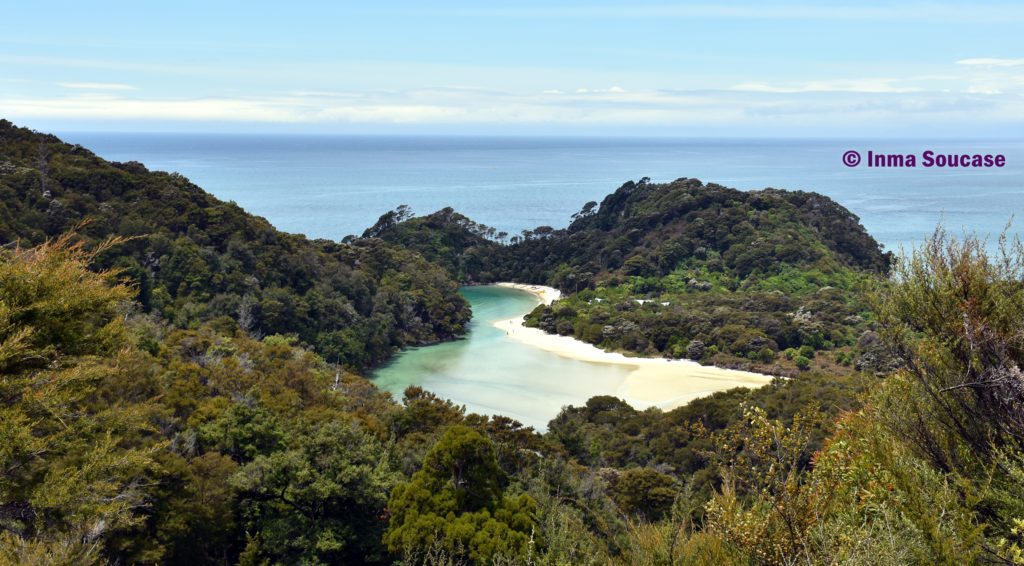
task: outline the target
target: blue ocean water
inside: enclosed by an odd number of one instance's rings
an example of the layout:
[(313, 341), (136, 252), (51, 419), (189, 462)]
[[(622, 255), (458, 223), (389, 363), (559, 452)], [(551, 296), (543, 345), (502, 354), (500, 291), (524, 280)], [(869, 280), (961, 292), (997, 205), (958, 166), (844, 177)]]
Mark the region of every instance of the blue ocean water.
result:
[[(770, 187), (816, 191), (832, 197), (858, 215), (867, 229), (889, 249), (912, 246), (932, 232), (941, 220), (952, 231), (970, 230), (986, 235), (998, 234), (1015, 211), (1024, 210), (1024, 142), (965, 142), (774, 140), (622, 139), (212, 135), (71, 133), (62, 137), (116, 161), (140, 161), (152, 169), (179, 171), (210, 192), (267, 218), (280, 229), (333, 240), (360, 233), (386, 211), (405, 203), (422, 215), (449, 205), (477, 221), (513, 234), (542, 225), (564, 227), (585, 202), (601, 199), (624, 182), (646, 176), (657, 182), (689, 176), (746, 190)], [(408, 385), (420, 385), (477, 413), (504, 414), (542, 431), (563, 405), (579, 405), (595, 394), (616, 394), (626, 372), (621, 368), (566, 359), (516, 342), (488, 323), (530, 310), (537, 299), (509, 289), (464, 288), (475, 314), (466, 337), (456, 341), (404, 351), (370, 375), (378, 386), (398, 397)], [(967, 170), (849, 168), (842, 163), (843, 152), (848, 150), (919, 154), (928, 149), (1006, 155), (1008, 165), (1001, 169)]]
[[(984, 235), (998, 234), (1016, 211), (1024, 210), (1024, 141), (830, 140), (634, 139), (499, 137), (356, 136), (81, 133), (62, 134), (66, 141), (81, 144), (109, 160), (142, 162), (152, 169), (180, 172), (211, 193), (267, 218), (280, 229), (333, 240), (361, 232), (385, 212), (405, 203), (422, 215), (449, 205), (477, 221), (513, 234), (543, 225), (563, 228), (586, 201), (600, 200), (624, 182), (646, 176), (659, 182), (687, 176), (742, 189), (770, 187), (814, 191), (830, 196), (859, 216), (867, 229), (889, 249), (914, 245), (932, 232), (940, 221), (953, 232), (968, 230)], [(841, 155), (851, 148), (866, 156), (867, 151), (920, 155), (923, 151), (1004, 154), (1008, 165), (997, 169), (950, 169), (845, 167)], [(1012, 231), (1022, 233), (1019, 221)]]

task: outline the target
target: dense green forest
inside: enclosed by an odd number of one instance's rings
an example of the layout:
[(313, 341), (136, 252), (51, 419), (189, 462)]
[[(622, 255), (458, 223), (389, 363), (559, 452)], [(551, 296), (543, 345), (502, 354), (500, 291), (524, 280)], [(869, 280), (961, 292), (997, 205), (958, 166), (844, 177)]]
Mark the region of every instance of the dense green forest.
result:
[[(1024, 563), (1024, 387), (1024, 245), (1006, 241), (996, 257), (973, 237), (958, 242), (939, 230), (925, 247), (897, 261), (881, 253), (850, 214), (818, 195), (772, 191), (744, 193), (693, 182), (626, 185), (606, 202), (609, 219), (587, 206), (569, 229), (507, 238), (447, 210), (421, 219), (397, 210), (357, 240), (335, 244), (287, 236), (178, 178), (129, 165), (108, 164), (80, 148), (5, 124), (0, 167), (0, 231), (11, 244), (0, 247), (0, 564), (907, 564)], [(507, 418), (478, 416), (414, 386), (396, 401), (356, 373), (402, 344), (446, 338), (458, 331), (466, 316), (449, 274), (474, 282), (513, 277), (532, 258), (545, 268), (533, 281), (560, 284), (579, 313), (555, 321), (596, 316), (599, 296), (634, 298), (643, 279), (670, 286), (674, 273), (716, 258), (722, 264), (709, 289), (677, 291), (679, 297), (714, 295), (754, 329), (760, 293), (785, 296), (817, 317), (822, 286), (832, 286), (859, 319), (835, 323), (852, 345), (831, 334), (832, 352), (870, 352), (888, 362), (817, 365), (757, 390), (738, 389), (713, 395), (672, 411), (637, 410), (613, 397), (593, 397), (584, 406), (564, 408), (542, 435)], [(752, 220), (765, 210), (771, 218), (751, 225), (782, 251), (792, 235), (801, 245), (787, 267), (738, 259), (757, 237), (741, 232), (744, 245), (730, 253), (729, 234), (700, 236), (705, 257), (687, 254), (644, 275), (628, 274), (627, 259), (650, 256), (667, 239), (736, 209)], [(627, 226), (706, 188), (715, 206), (700, 206), (653, 229)], [(799, 337), (779, 344), (778, 359), (821, 359), (829, 346)], [(264, 309), (287, 292), (308, 318), (275, 327)], [(627, 239), (640, 232), (616, 261), (600, 265), (605, 233)], [(340, 332), (318, 317), (330, 312), (313, 298), (353, 308)], [(226, 245), (234, 238), (253, 255), (254, 264), (234, 263)], [(307, 287), (290, 270), (299, 257), (312, 263)], [(251, 268), (261, 280), (243, 291), (231, 282)], [(183, 288), (181, 273), (199, 264), (210, 270)], [(199, 250), (195, 264), (169, 259), (193, 246)], [(74, 212), (48, 228), (49, 208)], [(127, 183), (118, 196), (103, 187), (119, 178)], [(580, 281), (567, 275), (592, 266), (593, 278)], [(250, 229), (264, 235), (265, 246), (244, 240)], [(826, 280), (800, 276), (816, 264)], [(653, 209), (659, 190), (674, 195)], [(130, 216), (150, 224), (127, 230)], [(320, 336), (349, 331), (340, 343)], [(759, 194), (775, 203), (760, 210)]]
[(652, 356), (683, 358), (789, 376), (812, 367), (836, 373), (890, 369), (891, 360), (880, 351), (871, 313), (863, 300), (863, 291), (886, 274), (892, 259), (862, 227), (855, 215), (820, 194), (769, 189), (745, 192), (686, 178), (667, 184), (653, 184), (645, 180), (625, 184), (602, 201), (585, 204), (565, 230), (541, 227), (510, 238), (448, 209), (417, 218), (405, 207), (385, 214), (363, 239), (380, 239), (418, 252), (447, 269), (452, 276), (465, 283), (508, 280), (552, 285), (569, 296), (549, 307), (539, 307), (527, 321), (549, 332), (570, 335), (604, 348)]
[(149, 171), (139, 163), (108, 163), (84, 148), (0, 120), (0, 243), (37, 244), (71, 230), (93, 243), (111, 235), (130, 238), (115, 249), (96, 258), (99, 268), (118, 268), (136, 282), (136, 301), (141, 311), (154, 313), (176, 326), (191, 328), (220, 317), (229, 317), (254, 334), (293, 334), (326, 358), (356, 369), (378, 364), (401, 347), (436, 342), (461, 334), (470, 314), (453, 281), (442, 270), (407, 250), (378, 241), (363, 241), (347, 245), (278, 232), (265, 219), (252, 216), (233, 203), (221, 202), (178, 174)]

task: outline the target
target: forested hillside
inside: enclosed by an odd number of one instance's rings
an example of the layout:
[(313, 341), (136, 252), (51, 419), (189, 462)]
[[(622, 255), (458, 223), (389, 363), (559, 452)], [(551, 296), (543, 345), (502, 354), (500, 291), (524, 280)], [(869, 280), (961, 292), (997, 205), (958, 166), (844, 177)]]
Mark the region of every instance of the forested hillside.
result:
[(856, 368), (886, 369), (891, 365), (880, 350), (861, 292), (887, 273), (891, 259), (848, 210), (820, 194), (769, 189), (745, 192), (684, 178), (668, 184), (626, 183), (600, 203), (590, 202), (575, 214), (571, 226), (558, 231), (544, 226), (509, 239), (448, 209), (417, 219), (407, 210), (387, 214), (365, 236), (412, 248), (441, 265), (462, 282), (518, 281), (558, 286), (567, 297), (549, 307), (540, 307), (527, 321), (551, 333), (570, 335), (605, 348), (646, 355), (684, 358), (787, 375), (814, 367), (840, 373)]
[(583, 209), (565, 232), (529, 239), (509, 249), (508, 266), (525, 274), (527, 265), (538, 263), (549, 282), (573, 293), (567, 300), (534, 312), (529, 321), (549, 332), (570, 335), (608, 349), (695, 360), (788, 375), (814, 367), (839, 374), (851, 368), (884, 369), (888, 362), (876, 349), (871, 314), (861, 299), (864, 289), (886, 274), (891, 260), (848, 210), (820, 194), (769, 189), (745, 192), (683, 178), (670, 184), (628, 183), (604, 199), (597, 209)]
[(249, 214), (233, 203), (222, 202), (176, 173), (150, 172), (140, 163), (108, 163), (84, 148), (0, 120), (0, 244), (33, 245), (72, 230), (91, 243), (112, 235), (131, 238), (97, 259), (98, 267), (118, 267), (135, 282), (137, 304), (144, 312), (154, 312), (178, 327), (191, 328), (219, 317), (228, 317), (255, 334), (293, 334), (324, 356), (354, 368), (364, 368), (379, 363), (401, 347), (436, 342), (460, 335), (471, 313), (445, 271), (403, 248), (365, 240), (352, 245), (317, 241), (275, 230), (266, 220)]
[[(414, 213), (408, 207), (402, 206), (381, 216), (377, 222), (363, 233), (362, 239), (380, 239), (408, 250), (415, 251), (427, 259), (443, 267), (461, 283), (492, 282), (499, 280), (503, 273), (492, 271), (501, 264), (501, 255), (504, 249), (496, 240), (499, 236), (494, 229), (477, 223), (449, 207), (423, 217), (414, 217)], [(508, 234), (501, 234), (501, 239), (505, 238)]]
[[(4, 215), (0, 230), (12, 242), (0, 248), (0, 564), (388, 564), (473, 565), (992, 564), (1024, 564), (1024, 373), (1024, 245), (1007, 241), (996, 258), (975, 238), (957, 241), (938, 230), (926, 246), (892, 264), (858, 233), (849, 214), (815, 197), (771, 192), (766, 224), (751, 224), (803, 266), (773, 267), (755, 259), (748, 271), (727, 235), (700, 240), (717, 246), (703, 258), (686, 255), (643, 277), (623, 272), (631, 258), (648, 254), (660, 240), (637, 237), (618, 266), (587, 254), (556, 244), (561, 238), (605, 239), (593, 206), (566, 232), (541, 230), (544, 241), (494, 243), (499, 236), (449, 211), (419, 219), (386, 216), (360, 241), (337, 245), (285, 235), (171, 176), (104, 162), (52, 138), (6, 126), (0, 165)], [(853, 283), (840, 288), (842, 299), (863, 307), (861, 321), (842, 321), (843, 328), (871, 327), (857, 342), (896, 363), (831, 370), (818, 364), (757, 390), (738, 389), (712, 395), (671, 411), (639, 410), (606, 395), (560, 411), (543, 435), (506, 417), (480, 417), (415, 386), (398, 402), (346, 367), (383, 355), (406, 340), (435, 339), (444, 333), (422, 325), (457, 326), (449, 272), (486, 279), (476, 260), (498, 278), (517, 265), (516, 256), (550, 266), (549, 281), (566, 265), (595, 269), (593, 281), (566, 280), (583, 316), (593, 316), (586, 293), (638, 292), (636, 284), (722, 261), (710, 289), (678, 291), (680, 297), (712, 292), (735, 301), (736, 314), (759, 312), (750, 305), (765, 288), (807, 302), (822, 292), (815, 277), (864, 278), (865, 294)], [(338, 350), (288, 325), (273, 334), (264, 310), (273, 292), (306, 299), (310, 317), (320, 314), (313, 290), (355, 310)], [(697, 216), (737, 209), (756, 221), (760, 209), (734, 191), (682, 181), (671, 186), (629, 187), (608, 204), (609, 234), (619, 233), (651, 199), (706, 190), (725, 205), (697, 207)], [(195, 246), (204, 276), (184, 286), (170, 260)], [(236, 263), (222, 245), (251, 233), (267, 246), (243, 240), (253, 263)], [(312, 262), (307, 289), (280, 267), (301, 258)], [(254, 274), (264, 279), (245, 289), (260, 310), (239, 307), (247, 295), (230, 282)], [(124, 230), (126, 218), (156, 213), (149, 232)], [(399, 236), (445, 268), (386, 241)], [(371, 303), (367, 312), (348, 291), (355, 280)], [(78, 211), (47, 229), (50, 209)], [(672, 232), (688, 234), (696, 219), (672, 222)], [(88, 215), (94, 223), (48, 239)], [(419, 317), (418, 326), (404, 327), (400, 316)], [(816, 232), (850, 228), (852, 236)], [(74, 184), (93, 170), (99, 180)], [(785, 251), (790, 235), (802, 249)]]
[(951, 242), (938, 235), (927, 249), (899, 265), (899, 278), (874, 299), (885, 341), (907, 361), (906, 368), (883, 379), (865, 375), (837, 378), (814, 374), (762, 388), (719, 393), (672, 412), (638, 411), (611, 397), (598, 397), (561, 413), (542, 436), (507, 419), (474, 416), (417, 388), (409, 388), (401, 405), (284, 336), (256, 337), (218, 321), (193, 329), (174, 329), (149, 314), (129, 314), (134, 291), (118, 283), (118, 274), (91, 269), (97, 254), (115, 251), (120, 242), (110, 240), (90, 250), (65, 238), (36, 247), (0, 250), (0, 562), (15, 564), (287, 564), (385, 563), (408, 564), (913, 564), (1018, 563), (1022, 554), (1022, 471), (1020, 370), (1024, 314), (1024, 249), (1018, 246), (1006, 260), (990, 260), (977, 241)]

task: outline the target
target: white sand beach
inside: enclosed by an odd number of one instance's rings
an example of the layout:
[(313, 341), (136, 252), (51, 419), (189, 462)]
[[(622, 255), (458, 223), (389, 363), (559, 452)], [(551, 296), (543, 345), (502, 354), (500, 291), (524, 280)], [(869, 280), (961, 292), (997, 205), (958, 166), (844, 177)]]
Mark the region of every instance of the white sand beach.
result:
[(561, 291), (550, 287), (539, 285), (524, 284), (507, 282), (500, 282), (493, 284), (495, 286), (516, 289), (529, 292), (537, 296), (541, 303), (545, 305), (549, 305), (553, 302), (561, 297)]
[[(656, 406), (667, 410), (684, 405), (694, 399), (736, 387), (760, 387), (770, 382), (774, 377), (756, 373), (705, 366), (693, 361), (628, 357), (619, 353), (606, 352), (590, 344), (569, 337), (549, 334), (539, 329), (524, 327), (522, 317), (493, 321), (495, 327), (506, 331), (509, 337), (522, 343), (548, 351), (563, 357), (594, 363), (630, 366), (635, 368), (613, 394), (638, 408)], [(546, 286), (498, 282), (497, 286), (517, 289), (533, 293), (542, 304), (549, 305), (560, 297), (560, 291)]]

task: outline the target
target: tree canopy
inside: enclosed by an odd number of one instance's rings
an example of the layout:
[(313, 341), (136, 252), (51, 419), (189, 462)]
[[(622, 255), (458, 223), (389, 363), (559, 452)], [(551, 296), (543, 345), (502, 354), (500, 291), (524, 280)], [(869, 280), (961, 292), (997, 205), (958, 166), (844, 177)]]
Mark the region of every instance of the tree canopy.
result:
[(292, 334), (330, 359), (358, 369), (375, 366), (403, 347), (451, 339), (462, 333), (471, 313), (446, 272), (413, 252), (378, 241), (347, 245), (277, 231), (265, 219), (248, 214), (234, 203), (220, 201), (179, 174), (148, 171), (141, 163), (108, 163), (85, 148), (0, 121), (0, 245), (17, 242), (29, 247), (72, 230), (86, 242), (99, 242), (111, 236), (128, 238), (121, 245), (95, 257), (97, 268), (117, 268), (133, 280), (138, 306), (180, 327), (193, 328), (218, 318), (229, 318), (254, 335)]
[[(971, 236), (958, 240), (941, 231), (888, 270), (888, 259), (857, 234), (830, 234), (856, 221), (813, 195), (766, 191), (744, 198), (712, 185), (635, 183), (579, 213), (569, 231), (539, 230), (513, 245), (480, 227), (437, 234), (438, 227), (466, 222), (449, 212), (423, 221), (399, 210), (359, 241), (333, 245), (263, 230), (251, 246), (220, 248), (204, 215), (234, 212), (178, 179), (100, 160), (55, 138), (1, 125), (0, 212), (0, 289), (0, 563), (23, 564), (1024, 564), (1024, 447), (1022, 439), (1024, 302), (1024, 245), (1004, 240), (997, 250)], [(533, 317), (561, 333), (592, 332), (576, 322), (606, 315), (628, 333), (657, 336), (659, 320), (681, 332), (704, 327), (685, 344), (686, 355), (707, 360), (715, 349), (775, 356), (807, 369), (755, 390), (737, 389), (703, 397), (671, 411), (639, 410), (613, 396), (596, 396), (581, 406), (562, 408), (543, 435), (507, 417), (480, 416), (417, 386), (397, 401), (352, 370), (381, 359), (399, 345), (438, 339), (462, 323), (460, 302), (448, 302), (457, 270), (485, 279), (465, 253), (467, 242), (494, 277), (540, 249), (570, 298)], [(743, 270), (775, 252), (729, 249), (758, 238), (740, 230), (743, 216), (771, 239), (792, 229), (807, 263)], [(655, 296), (725, 309), (696, 326), (645, 303)], [(660, 256), (649, 253), (656, 242), (625, 228), (645, 218), (688, 234)], [(135, 234), (111, 228), (133, 209), (165, 212), (164, 223)], [(587, 249), (600, 254), (614, 242), (627, 252), (611, 267), (577, 263), (566, 241)], [(333, 309), (353, 309), (346, 324), (310, 334), (294, 321)], [(78, 233), (47, 237), (71, 220), (97, 213)], [(230, 282), (253, 274), (284, 280), (237, 289)], [(682, 290), (677, 275), (686, 269), (709, 274)], [(398, 232), (425, 246), (416, 252), (388, 240)], [(791, 327), (770, 322), (775, 309), (789, 310)], [(261, 221), (238, 212), (236, 228), (259, 227)], [(256, 268), (226, 261), (248, 250)], [(310, 279), (288, 275), (308, 259)], [(729, 219), (729, 231), (711, 225), (713, 214)], [(617, 346), (601, 327), (596, 343)], [(678, 204), (687, 210), (682, 217), (664, 216)]]

